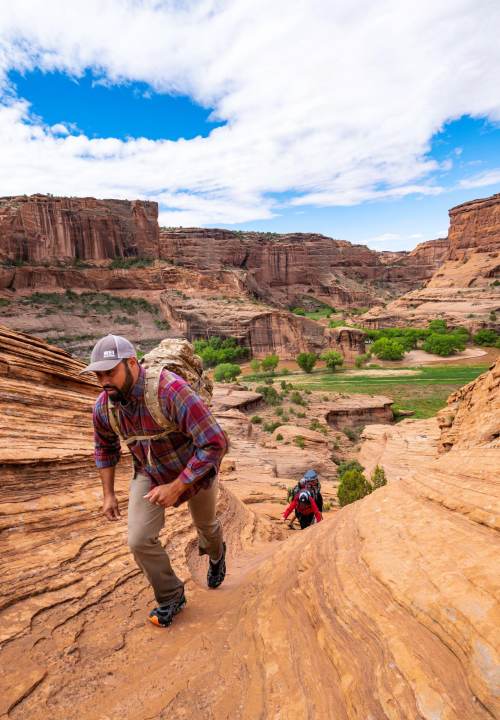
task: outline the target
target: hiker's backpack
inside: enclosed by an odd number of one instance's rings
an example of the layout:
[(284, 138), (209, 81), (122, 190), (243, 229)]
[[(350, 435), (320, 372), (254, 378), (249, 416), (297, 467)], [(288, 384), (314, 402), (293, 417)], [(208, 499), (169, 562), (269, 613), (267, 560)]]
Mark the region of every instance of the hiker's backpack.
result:
[(308, 491), (313, 497), (317, 501), (321, 488), (321, 484), (317, 475), (316, 475), (314, 479), (308, 479), (304, 477), (300, 480), (294, 488), (293, 491), (292, 498), (302, 491)]
[(301, 490), (299, 493), (296, 511), (303, 515), (307, 515), (313, 512), (311, 501), (312, 496), (310, 492), (306, 490)]
[(144, 398), (146, 406), (156, 423), (164, 430), (160, 433), (144, 436), (134, 436), (126, 437), (122, 434), (116, 412), (115, 405), (108, 395), (108, 415), (111, 427), (120, 438), (122, 442), (128, 446), (134, 442), (144, 440), (155, 440), (174, 432), (179, 432), (179, 427), (164, 416), (158, 396), (160, 379), (163, 369), (167, 370), (181, 376), (204, 401), (209, 404), (212, 396), (213, 388), (212, 380), (204, 373), (202, 359), (194, 353), (194, 349), (190, 342), (184, 339), (171, 339), (167, 338), (142, 358), (141, 363), (145, 369), (145, 381)]

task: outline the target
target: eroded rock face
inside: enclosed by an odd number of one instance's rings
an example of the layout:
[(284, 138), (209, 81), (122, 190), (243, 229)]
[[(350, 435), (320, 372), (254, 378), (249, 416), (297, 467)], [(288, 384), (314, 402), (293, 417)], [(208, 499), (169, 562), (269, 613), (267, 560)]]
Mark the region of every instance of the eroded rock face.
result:
[(382, 396), (373, 396), (361, 395), (351, 395), (347, 397), (338, 397), (332, 404), (325, 417), (328, 424), (341, 429), (345, 427), (353, 427), (363, 425), (370, 423), (389, 423), (393, 421), (393, 416), (392, 405), (394, 401), (390, 398)]
[(319, 352), (327, 348), (338, 349), (349, 360), (364, 352), (365, 343), (363, 331), (353, 328), (328, 328), (316, 322), (283, 310), (275, 310), (258, 303), (252, 303), (236, 298), (219, 298), (204, 294), (191, 296), (175, 291), (167, 291), (161, 294), (161, 304), (165, 317), (181, 334), (191, 340), (202, 338), (212, 335), (237, 338), (240, 342), (250, 348), (253, 356), (261, 357), (270, 353), (276, 353), (282, 358), (295, 358), (298, 353), (304, 351)]
[(500, 328), (497, 321), (489, 315), (500, 310), (500, 283), (500, 260), (500, 193), (491, 197), (465, 203), (449, 210), (450, 224), (447, 249), (443, 246), (436, 251), (446, 250), (440, 257), (442, 264), (434, 273), (424, 288), (414, 290), (390, 303), (384, 308), (374, 308), (361, 318), (366, 327), (415, 324), (426, 325), (428, 321), (439, 317), (448, 321), (450, 325), (463, 325), (474, 331), (482, 327)]
[(448, 451), (452, 448), (458, 448), (465, 449), (481, 445), (490, 448), (497, 448), (500, 453), (500, 359), (490, 370), (455, 392), (448, 399), (448, 404), (438, 415), (438, 422), (441, 432), (439, 447), (440, 451)]
[(285, 307), (307, 303), (308, 294), (333, 306), (370, 305), (379, 296), (381, 286), (389, 293), (400, 293), (416, 287), (431, 276), (440, 263), (446, 240), (431, 241), (423, 244), (410, 253), (379, 253), (361, 245), (357, 245), (316, 234), (276, 234), (193, 228), (175, 228), (160, 230), (160, 257), (170, 262), (195, 269), (203, 268), (212, 273), (231, 266), (245, 273), (245, 284), (250, 291), (262, 300)]
[(71, 198), (34, 195), (0, 198), (0, 259), (30, 263), (95, 259), (108, 259), (139, 256), (158, 257), (158, 207), (156, 202), (115, 200), (99, 200), (92, 198)]

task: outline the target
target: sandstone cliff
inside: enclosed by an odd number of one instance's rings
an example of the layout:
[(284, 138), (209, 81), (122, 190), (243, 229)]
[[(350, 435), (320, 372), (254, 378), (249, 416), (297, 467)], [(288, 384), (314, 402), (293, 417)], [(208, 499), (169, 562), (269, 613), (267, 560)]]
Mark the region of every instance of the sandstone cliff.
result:
[(29, 263), (98, 259), (137, 256), (158, 257), (158, 203), (144, 201), (102, 200), (91, 198), (71, 198), (34, 195), (0, 198), (0, 260)]
[(278, 234), (192, 228), (174, 228), (160, 230), (160, 253), (162, 258), (182, 266), (214, 272), (231, 267), (245, 273), (245, 284), (250, 291), (262, 300), (285, 307), (303, 304), (311, 296), (328, 304), (341, 307), (371, 305), (383, 292), (397, 294), (418, 286), (431, 276), (440, 263), (447, 240), (431, 241), (411, 253), (378, 253), (362, 245), (357, 245), (316, 234)]
[(190, 296), (175, 290), (166, 292), (161, 295), (162, 310), (169, 323), (182, 335), (191, 340), (202, 338), (212, 335), (237, 338), (242, 344), (250, 348), (253, 357), (261, 357), (270, 353), (277, 353), (282, 359), (295, 357), (299, 352), (306, 351), (319, 352), (328, 348), (339, 349), (347, 360), (352, 361), (356, 355), (363, 353), (365, 348), (364, 333), (356, 328), (328, 328), (316, 322), (289, 312), (270, 308), (260, 303), (244, 301), (238, 298), (218, 297), (202, 292)]
[(498, 324), (490, 318), (490, 313), (500, 311), (500, 193), (487, 198), (468, 202), (449, 210), (450, 224), (447, 247), (437, 249), (441, 263), (424, 288), (415, 290), (390, 303), (384, 308), (380, 307), (372, 309), (361, 319), (366, 326), (375, 327), (386, 325), (404, 325), (410, 323), (424, 325), (431, 319), (442, 317), (453, 325), (464, 325), (474, 330), (484, 326), (498, 328)]

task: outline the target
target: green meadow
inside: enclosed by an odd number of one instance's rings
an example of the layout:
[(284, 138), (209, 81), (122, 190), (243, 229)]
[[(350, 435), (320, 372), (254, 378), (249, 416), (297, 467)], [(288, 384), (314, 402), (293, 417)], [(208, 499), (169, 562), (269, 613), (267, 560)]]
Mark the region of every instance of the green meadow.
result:
[[(449, 395), (457, 389), (471, 381), (488, 369), (488, 365), (447, 365), (431, 367), (403, 368), (399, 370), (390, 370), (385, 376), (383, 369), (379, 370), (380, 376), (373, 377), (362, 370), (354, 373), (341, 371), (333, 373), (321, 370), (315, 371), (308, 375), (304, 373), (293, 373), (286, 379), (301, 389), (308, 389), (316, 391), (354, 393), (379, 394), (391, 397), (395, 403), (395, 410), (410, 410), (414, 412), (414, 417), (421, 419), (431, 417), (444, 406)], [(405, 375), (405, 371), (412, 371), (416, 373)]]

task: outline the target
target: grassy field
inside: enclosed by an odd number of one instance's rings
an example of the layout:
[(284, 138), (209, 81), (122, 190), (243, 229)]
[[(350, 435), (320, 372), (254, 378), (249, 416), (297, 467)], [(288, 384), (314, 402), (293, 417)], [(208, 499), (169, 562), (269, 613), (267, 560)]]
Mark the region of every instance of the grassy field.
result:
[(348, 374), (341, 372), (333, 373), (322, 371), (315, 371), (309, 375), (301, 373), (289, 375), (287, 379), (299, 388), (321, 391), (330, 391), (350, 393), (361, 393), (386, 395), (394, 399), (396, 409), (413, 410), (415, 418), (427, 418), (432, 416), (446, 404), (447, 397), (456, 389), (466, 384), (488, 369), (488, 365), (446, 365), (434, 367), (407, 368), (418, 372), (414, 375), (390, 375), (378, 377), (364, 375), (362, 370), (355, 374)]

